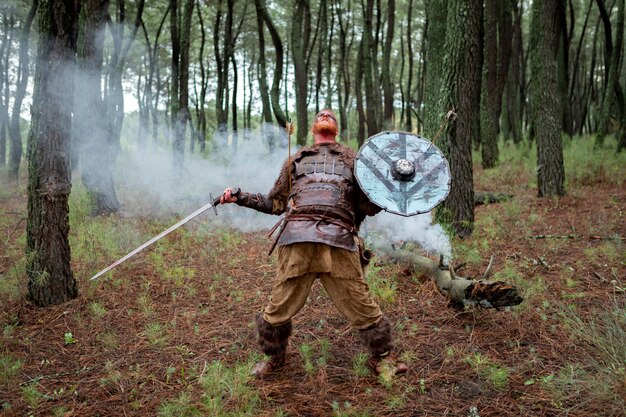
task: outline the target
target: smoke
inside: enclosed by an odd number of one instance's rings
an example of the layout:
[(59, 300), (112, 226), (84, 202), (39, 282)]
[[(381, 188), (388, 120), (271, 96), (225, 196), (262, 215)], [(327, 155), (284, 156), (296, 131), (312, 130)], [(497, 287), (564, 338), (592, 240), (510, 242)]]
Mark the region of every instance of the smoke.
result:
[(404, 217), (383, 211), (375, 216), (367, 218), (361, 229), (361, 235), (365, 238), (367, 243), (378, 252), (384, 254), (406, 243), (417, 243), (427, 255), (443, 255), (445, 259), (449, 260), (452, 254), (450, 241), (444, 230), (439, 224), (433, 223), (431, 213), (427, 213), (409, 217)]
[[(210, 201), (210, 193), (216, 199), (226, 187), (240, 187), (243, 191), (266, 194), (272, 187), (288, 154), (286, 132), (271, 125), (263, 125), (255, 130), (240, 130), (235, 137), (232, 132), (215, 134), (211, 142), (212, 149), (207, 157), (186, 153), (182, 176), (174, 175), (172, 150), (151, 146), (141, 150), (135, 145), (122, 152), (119, 159), (116, 181), (124, 214), (131, 216), (174, 216), (182, 218), (206, 204)], [(430, 213), (409, 218), (382, 212), (365, 220), (360, 232), (370, 246), (380, 253), (407, 242), (416, 242), (428, 254), (442, 254), (449, 258), (451, 252), (449, 240), (441, 227), (432, 223)], [(264, 214), (232, 204), (216, 206), (219, 214), (215, 216), (211, 209), (196, 220), (211, 227), (225, 225), (247, 232), (268, 230), (280, 219), (276, 216)], [(292, 147), (291, 154), (297, 150)]]

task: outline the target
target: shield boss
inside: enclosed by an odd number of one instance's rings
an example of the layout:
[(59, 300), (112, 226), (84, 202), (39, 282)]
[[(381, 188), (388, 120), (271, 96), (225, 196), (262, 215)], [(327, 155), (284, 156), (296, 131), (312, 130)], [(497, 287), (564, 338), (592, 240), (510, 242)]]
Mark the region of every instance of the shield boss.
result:
[(447, 197), (450, 187), (450, 170), (449, 165), (442, 152), (430, 141), (418, 135), (406, 132), (394, 131), (385, 131), (370, 137), (358, 151), (355, 166), (355, 176), (361, 188), (370, 200), (388, 212), (406, 216), (411, 216), (431, 211)]

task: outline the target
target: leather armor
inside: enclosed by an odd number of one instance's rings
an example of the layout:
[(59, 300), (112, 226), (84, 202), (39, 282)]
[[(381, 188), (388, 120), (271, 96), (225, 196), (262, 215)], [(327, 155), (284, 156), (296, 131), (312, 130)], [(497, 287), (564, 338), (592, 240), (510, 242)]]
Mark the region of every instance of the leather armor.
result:
[(354, 177), (352, 167), (345, 163), (340, 151), (340, 147), (320, 146), (300, 155), (294, 160), (292, 186), (285, 217), (285, 225), (278, 240), (278, 246), (301, 242), (315, 242), (343, 248), (353, 251), (357, 249), (355, 238), (357, 232), (355, 224), (355, 193), (356, 181)]

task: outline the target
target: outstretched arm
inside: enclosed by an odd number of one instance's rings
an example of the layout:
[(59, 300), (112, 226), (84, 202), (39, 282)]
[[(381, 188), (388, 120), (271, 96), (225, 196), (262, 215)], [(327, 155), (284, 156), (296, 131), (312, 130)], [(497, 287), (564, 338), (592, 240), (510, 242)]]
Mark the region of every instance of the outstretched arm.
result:
[(247, 207), (263, 213), (272, 214), (280, 214), (276, 203), (266, 195), (259, 193), (254, 194), (252, 193), (241, 191), (236, 196), (232, 194), (233, 188), (226, 188), (220, 199), (220, 204), (231, 203), (235, 203), (241, 206)]

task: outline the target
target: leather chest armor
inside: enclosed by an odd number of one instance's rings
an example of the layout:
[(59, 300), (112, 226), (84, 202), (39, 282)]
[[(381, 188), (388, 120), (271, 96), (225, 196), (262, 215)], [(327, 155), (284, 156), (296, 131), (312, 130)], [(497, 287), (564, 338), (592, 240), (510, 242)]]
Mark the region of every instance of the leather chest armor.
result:
[(300, 242), (314, 242), (327, 244), (351, 250), (356, 250), (355, 235), (355, 180), (352, 168), (345, 163), (336, 148), (320, 145), (315, 153), (315, 148), (294, 161), (291, 193), (288, 204), (285, 217), (286, 224), (278, 240), (278, 245), (283, 245)]

